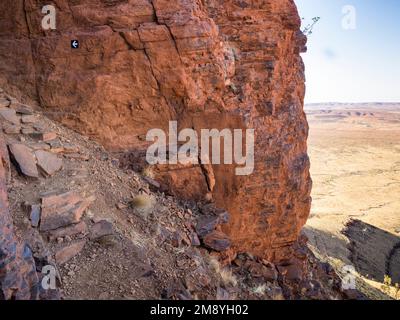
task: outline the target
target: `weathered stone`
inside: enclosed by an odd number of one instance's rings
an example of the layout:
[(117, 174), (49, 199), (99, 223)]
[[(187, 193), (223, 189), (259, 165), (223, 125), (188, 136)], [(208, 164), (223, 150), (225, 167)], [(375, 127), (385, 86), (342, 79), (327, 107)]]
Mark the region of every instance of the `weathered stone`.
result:
[(85, 154), (79, 154), (73, 153), (75, 154), (64, 154), (63, 156), (68, 159), (84, 161), (88, 161), (90, 158), (90, 156)]
[(78, 235), (83, 235), (87, 234), (88, 231), (86, 223), (82, 221), (77, 224), (62, 228), (50, 231), (49, 234), (49, 239), (50, 241), (54, 241), (60, 238), (63, 238), (67, 236), (72, 237)]
[(57, 138), (57, 134), (54, 132), (36, 132), (31, 134), (32, 137), (41, 141), (46, 142), (54, 140)]
[(15, 125), (19, 125), (20, 123), (20, 117), (16, 114), (15, 110), (8, 108), (1, 107), (0, 110), (0, 116), (5, 120)]
[(177, 248), (181, 247), (181, 246), (183, 239), (182, 234), (178, 231), (176, 231), (171, 234), (170, 243), (173, 247)]
[(37, 117), (34, 115), (22, 115), (21, 119), (22, 123), (28, 124), (32, 124), (36, 122), (37, 122)]
[(199, 237), (203, 238), (208, 234), (215, 230), (219, 223), (219, 218), (216, 216), (204, 216), (200, 217), (198, 222), (196, 226), (196, 231)]
[(294, 281), (300, 281), (304, 278), (303, 271), (304, 271), (301, 265), (294, 263), (293, 264), (283, 265), (279, 265), (277, 266), (279, 273), (283, 275), (286, 279)]
[(274, 266), (272, 265), (266, 266), (262, 264), (255, 261), (247, 261), (244, 265), (250, 273), (252, 277), (261, 278), (261, 277), (265, 279), (265, 281), (272, 282), (277, 280), (278, 278), (278, 273)]
[(17, 101), (19, 100), (14, 97), (8, 94), (5, 94), (5, 98), (9, 100), (11, 103), (11, 107), (12, 105), (12, 104), (16, 104), (20, 102)]
[(17, 113), (24, 115), (32, 115), (33, 113), (33, 109), (28, 106), (17, 102), (13, 102), (10, 106), (10, 108), (14, 109)]
[(35, 151), (40, 150), (50, 150), (50, 146), (46, 143), (41, 142), (43, 143), (38, 142), (40, 143), (31, 143), (27, 146), (30, 146), (28, 147)]
[(273, 286), (269, 291), (268, 293), (272, 300), (285, 300), (285, 299), (282, 288), (278, 286)]
[(225, 210), (220, 208), (216, 208), (215, 205), (216, 204), (211, 203), (209, 204), (203, 205), (201, 208), (201, 212), (206, 216), (217, 216), (218, 218), (218, 224), (226, 224), (229, 222), (230, 214)]
[(213, 231), (213, 232), (207, 235), (203, 238), (203, 242), (205, 246), (213, 250), (221, 252), (226, 250), (230, 247), (231, 243), (230, 239), (227, 235), (220, 231)]
[(36, 150), (35, 153), (37, 160), (37, 164), (44, 174), (50, 176), (54, 174), (58, 171), (62, 169), (63, 163), (62, 159), (58, 158), (58, 156), (52, 153), (41, 150)]
[(61, 249), (56, 253), (55, 257), (57, 264), (62, 265), (64, 264), (80, 253), (83, 249), (87, 241), (83, 240), (81, 241), (80, 241), (65, 247)]
[(113, 225), (111, 222), (105, 220), (101, 220), (93, 225), (90, 230), (90, 239), (92, 240), (96, 240), (102, 237), (112, 235), (114, 234)]
[(193, 246), (200, 246), (201, 244), (199, 239), (196, 233), (194, 232), (192, 232), (190, 236), (191, 244)]
[(40, 231), (48, 231), (79, 223), (83, 214), (85, 211), (95, 199), (93, 197), (85, 199), (73, 192), (70, 192), (62, 194), (44, 196), (42, 199), (42, 215), (40, 227)]
[(10, 101), (8, 99), (4, 98), (0, 98), (0, 108), (7, 107), (10, 105)]
[(67, 143), (62, 145), (63, 151), (65, 153), (78, 153), (79, 151), (79, 147), (75, 145)]
[(225, 301), (230, 300), (230, 296), (228, 291), (220, 287), (218, 287), (217, 290), (217, 295), (216, 300)]
[(11, 215), (8, 206), (7, 186), (6, 185), (7, 175), (8, 152), (2, 135), (0, 133), (0, 226), (0, 299), (11, 300), (33, 300), (38, 299), (39, 295), (38, 289), (39, 280), (36, 271), (35, 263), (30, 248), (25, 244), (21, 244), (15, 234)]
[(31, 127), (27, 126), (29, 127), (25, 127), (21, 129), (21, 133), (25, 135), (33, 135), (37, 134), (37, 131), (32, 127)]
[(348, 290), (343, 290), (344, 297), (349, 300), (357, 300), (361, 298), (361, 295), (359, 291), (354, 289), (350, 289)]
[(19, 134), (21, 131), (21, 126), (13, 124), (8, 123), (4, 123), (6, 124), (3, 124), (3, 129), (4, 133), (9, 134)]
[(40, 205), (31, 205), (30, 208), (30, 219), (32, 227), (37, 228), (39, 225), (40, 220), (41, 216), (41, 209)]
[(52, 207), (54, 206), (61, 207), (67, 203), (76, 203), (80, 201), (81, 200), (81, 196), (76, 193), (72, 191), (63, 193), (59, 193), (58, 191), (52, 191), (41, 194), (42, 200), (42, 207)]
[(61, 153), (65, 151), (63, 146), (60, 140), (58, 139), (53, 139), (49, 141), (46, 142), (50, 145), (51, 149), (49, 150), (54, 153)]
[[(199, 134), (202, 129), (255, 129), (255, 166), (253, 174), (246, 176), (236, 176), (236, 165), (214, 165), (160, 166), (155, 178), (163, 187), (168, 186), (170, 194), (189, 199), (202, 200), (210, 194), (218, 207), (225, 208), (231, 215), (229, 223), (221, 227), (230, 237), (235, 250), (265, 257), (273, 262), (281, 261), (291, 255), (291, 249), (308, 217), (311, 203), (311, 185), (307, 147), (308, 125), (303, 111), (304, 85), (304, 66), (300, 54), (305, 48), (306, 38), (300, 29), (301, 23), (294, 1), (271, 0), (267, 1), (236, 0), (174, 1), (159, 0), (150, 2), (141, 0), (113, 1), (112, 11), (105, 8), (103, 1), (95, 0), (76, 5), (70, 10), (58, 10), (58, 19), (64, 22), (56, 33), (41, 32), (40, 28), (31, 28), (32, 21), (40, 21), (43, 17), (40, 10), (21, 10), (20, 1), (0, 1), (0, 21), (8, 31), (0, 40), (0, 76), (6, 86), (41, 105), (47, 116), (97, 140), (112, 151), (139, 153), (143, 162), (148, 145), (143, 139), (151, 128), (160, 128), (168, 132), (168, 120), (177, 120), (180, 128), (194, 128)], [(78, 55), (56, 43), (64, 43), (71, 30), (81, 30), (85, 37)], [(140, 10), (141, 15), (136, 14), (138, 7), (146, 9)], [(68, 68), (64, 65), (61, 61), (68, 60)], [(38, 1), (30, 1), (34, 7)]]
[(143, 178), (150, 186), (151, 187), (155, 188), (156, 189), (160, 189), (161, 186), (160, 183), (153, 179), (149, 177), (143, 177)]
[(229, 222), (230, 216), (229, 212), (228, 212), (224, 210), (218, 214), (218, 216), (220, 224), (228, 224)]
[(190, 294), (181, 281), (174, 281), (170, 283), (169, 284), (166, 289), (164, 289), (162, 294), (162, 298), (172, 300), (191, 300), (192, 298), (191, 294)]
[(16, 164), (20, 172), (26, 176), (34, 178), (38, 178), (39, 174), (37, 169), (35, 157), (34, 156), (30, 149), (23, 144), (10, 144), (9, 149), (13, 160)]

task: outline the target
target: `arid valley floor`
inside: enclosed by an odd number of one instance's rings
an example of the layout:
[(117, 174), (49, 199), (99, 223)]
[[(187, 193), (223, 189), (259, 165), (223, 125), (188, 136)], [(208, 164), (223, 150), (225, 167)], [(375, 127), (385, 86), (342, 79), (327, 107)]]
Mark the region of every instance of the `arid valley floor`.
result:
[[(382, 284), (385, 275), (390, 275), (393, 285), (400, 282), (400, 104), (332, 104), (315, 104), (306, 106), (306, 111), (310, 126), (309, 151), (311, 162), (311, 170), (314, 183), (313, 192), (313, 206), (306, 232), (314, 249), (321, 258), (330, 261), (339, 272), (346, 266), (353, 266), (356, 270), (358, 287), (371, 298), (388, 298), (388, 294), (382, 294)], [(396, 291), (393, 287), (390, 296), (395, 297)]]

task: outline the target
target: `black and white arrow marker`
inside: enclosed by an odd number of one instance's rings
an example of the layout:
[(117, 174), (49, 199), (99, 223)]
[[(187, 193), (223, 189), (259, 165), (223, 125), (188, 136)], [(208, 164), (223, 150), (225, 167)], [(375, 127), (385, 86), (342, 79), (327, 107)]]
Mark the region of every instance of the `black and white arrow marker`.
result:
[(71, 48), (74, 49), (78, 49), (79, 47), (79, 41), (77, 40), (71, 40)]

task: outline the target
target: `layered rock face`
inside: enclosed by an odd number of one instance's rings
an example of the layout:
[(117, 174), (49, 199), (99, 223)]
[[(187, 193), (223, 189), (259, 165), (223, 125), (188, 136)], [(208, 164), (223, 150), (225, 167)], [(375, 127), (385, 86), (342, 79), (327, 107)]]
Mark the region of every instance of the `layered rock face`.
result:
[[(168, 131), (169, 120), (177, 120), (179, 128), (208, 129), (255, 129), (255, 170), (250, 176), (236, 176), (234, 165), (177, 165), (157, 168), (158, 178), (177, 196), (189, 199), (203, 199), (211, 196), (217, 205), (227, 209), (232, 216), (224, 231), (229, 234), (235, 250), (249, 252), (277, 262), (288, 259), (301, 229), (309, 215), (311, 183), (306, 143), (309, 128), (303, 111), (304, 81), (303, 64), (299, 54), (305, 47), (305, 38), (300, 31), (300, 20), (293, 0), (85, 0), (56, 0), (56, 30), (43, 31), (41, 27), (43, 0), (8, 0), (0, 2), (0, 85), (16, 96), (28, 96), (49, 116), (103, 143), (108, 149), (118, 152), (130, 152), (138, 157), (143, 155), (150, 143), (144, 140), (149, 129), (158, 128)], [(75, 39), (80, 41), (80, 49), (71, 49), (71, 42)]]

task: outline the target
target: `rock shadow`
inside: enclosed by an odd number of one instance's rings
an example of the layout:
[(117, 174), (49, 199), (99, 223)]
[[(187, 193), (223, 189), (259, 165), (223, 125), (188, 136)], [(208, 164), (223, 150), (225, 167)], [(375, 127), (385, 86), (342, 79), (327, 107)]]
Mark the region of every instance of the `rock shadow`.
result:
[(393, 283), (400, 283), (400, 238), (395, 235), (359, 220), (350, 220), (343, 231), (343, 234), (347, 236), (350, 242), (348, 246), (350, 253), (350, 260), (359, 273), (372, 280), (383, 282), (385, 274), (390, 276)]

